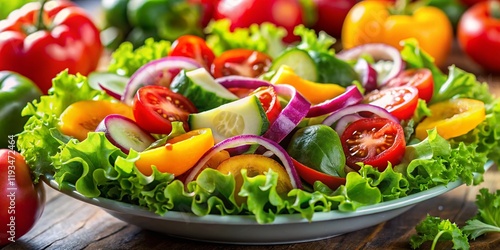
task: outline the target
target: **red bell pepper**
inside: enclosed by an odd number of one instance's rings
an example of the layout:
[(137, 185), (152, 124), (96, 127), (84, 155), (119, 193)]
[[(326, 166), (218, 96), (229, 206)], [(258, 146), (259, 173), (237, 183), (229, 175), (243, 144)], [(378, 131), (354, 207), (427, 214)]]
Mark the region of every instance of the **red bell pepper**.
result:
[(49, 1), (43, 0), (42, 3), (38, 2), (29, 3), (11, 13), (8, 18), (0, 21), (0, 64), (0, 70), (9, 70), (17, 72), (29, 78), (38, 85), (45, 94), (52, 85), (52, 80), (58, 73), (67, 68), (70, 74), (80, 73), (86, 75), (96, 69), (103, 50), (98, 28), (84, 10), (69, 1)]

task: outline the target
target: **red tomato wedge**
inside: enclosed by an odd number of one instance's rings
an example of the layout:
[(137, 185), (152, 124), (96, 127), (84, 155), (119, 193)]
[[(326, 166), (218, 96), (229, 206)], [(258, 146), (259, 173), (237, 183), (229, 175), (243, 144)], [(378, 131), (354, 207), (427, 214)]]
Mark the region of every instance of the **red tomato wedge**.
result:
[(213, 52), (208, 46), (205, 41), (205, 40), (200, 37), (193, 35), (183, 35), (174, 41), (168, 56), (182, 56), (191, 58), (195, 60), (199, 63), (209, 71), (210, 71), (210, 66), (215, 58), (215, 54)]
[(316, 181), (320, 181), (326, 185), (333, 190), (336, 190), (340, 186), (346, 184), (346, 179), (341, 177), (329, 175), (318, 171), (303, 164), (292, 158), (293, 163), (295, 168), (296, 168), (297, 172), (302, 179), (309, 184), (313, 186)]
[(251, 77), (257, 77), (261, 75), (266, 72), (269, 68), (272, 62), (272, 58), (266, 54), (258, 51), (247, 49), (232, 49), (224, 52), (219, 56), (215, 58), (212, 64), (211, 68), (211, 72), (214, 77), (217, 78), (230, 75), (237, 75)]
[(172, 128), (171, 123), (175, 121), (183, 122), (184, 129), (188, 132), (189, 128), (187, 121), (189, 114), (197, 112), (197, 110), (192, 102), (185, 97), (177, 93), (173, 92), (167, 87), (155, 85), (141, 87), (136, 94), (133, 106), (133, 111), (135, 119), (138, 125), (149, 133), (162, 134), (167, 134), (171, 132)]
[(376, 90), (371, 92), (364, 97), (364, 102), (367, 103), (384, 108), (393, 115), (400, 120), (407, 120), (413, 117), (415, 111), (418, 104), (418, 91), (415, 87), (409, 86), (400, 86), (398, 87), (388, 88), (380, 90)]
[(434, 81), (432, 76), (432, 72), (426, 68), (421, 68), (419, 69), (409, 69), (404, 71), (387, 83), (383, 88), (389, 88), (401, 86), (410, 86), (414, 87), (418, 90), (418, 94), (419, 98), (424, 100), (428, 103), (431, 99), (433, 95), (434, 87)]
[(281, 105), (278, 99), (277, 93), (275, 91), (273, 87), (260, 87), (253, 92), (259, 99), (266, 113), (268, 119), (271, 124), (276, 120), (281, 111)]
[(401, 125), (391, 120), (384, 118), (364, 118), (353, 122), (347, 126), (341, 137), (342, 146), (346, 155), (346, 164), (350, 167), (356, 170), (360, 170), (359, 162), (370, 165), (382, 171), (386, 168), (389, 162), (393, 165), (399, 164), (405, 152), (406, 143), (403, 129)]

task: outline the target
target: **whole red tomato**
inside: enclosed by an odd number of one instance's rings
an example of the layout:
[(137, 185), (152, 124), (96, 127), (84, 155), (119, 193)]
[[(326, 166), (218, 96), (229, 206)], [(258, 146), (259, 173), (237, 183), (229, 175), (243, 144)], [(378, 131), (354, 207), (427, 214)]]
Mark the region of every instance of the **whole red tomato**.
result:
[(216, 7), (214, 17), (216, 20), (226, 18), (231, 21), (231, 29), (234, 30), (235, 28), (248, 27), (252, 24), (260, 24), (266, 22), (270, 22), (278, 26), (284, 27), (287, 31), (287, 35), (283, 40), (286, 42), (290, 42), (297, 41), (299, 38), (292, 33), (296, 25), (303, 24), (302, 8), (298, 0), (225, 0), (220, 0)]
[[(29, 78), (37, 84), (45, 94), (52, 85), (52, 80), (58, 73), (67, 68), (71, 74), (79, 73), (86, 75), (95, 70), (98, 64), (103, 48), (100, 38), (99, 31), (91, 19), (83, 10), (69, 1), (43, 1), (43, 6), (38, 2), (32, 2), (25, 5), (21, 8), (12, 12), (7, 19), (0, 21), (0, 66), (0, 70), (10, 70), (21, 74)], [(39, 12), (43, 7), (42, 16)]]
[(311, 27), (318, 32), (322, 30), (334, 37), (340, 38), (343, 24), (345, 18), (350, 9), (359, 1), (355, 0), (338, 0), (334, 1), (330, 0), (313, 0), (314, 5), (316, 10), (317, 18), (315, 24)]
[(462, 49), (469, 57), (488, 71), (500, 72), (500, 63), (498, 63), (498, 56), (500, 53), (500, 39), (498, 39), (498, 35), (500, 32), (500, 2), (496, 1), (489, 1), (479, 3), (468, 9), (463, 15), (459, 22), (457, 31), (458, 41)]
[(43, 211), (45, 199), (45, 191), (41, 182), (36, 185), (33, 184), (29, 169), (23, 157), (18, 153), (14, 151), (6, 149), (0, 149), (0, 229), (0, 245), (5, 245), (14, 241), (28, 232), (34, 225), (40, 217)]

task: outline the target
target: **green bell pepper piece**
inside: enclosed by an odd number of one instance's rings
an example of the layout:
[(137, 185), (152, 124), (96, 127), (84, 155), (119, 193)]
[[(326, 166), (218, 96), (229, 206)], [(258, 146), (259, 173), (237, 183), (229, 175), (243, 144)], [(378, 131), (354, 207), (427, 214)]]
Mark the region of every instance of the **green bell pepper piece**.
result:
[(39, 88), (29, 79), (19, 74), (9, 71), (0, 71), (0, 148), (8, 148), (14, 146), (9, 141), (9, 137), (17, 134), (21, 132), (28, 118), (21, 116), (21, 112), (28, 103), (40, 97), (42, 94)]
[(151, 30), (155, 30), (159, 37), (163, 39), (172, 41), (185, 34), (203, 35), (203, 29), (201, 25), (201, 14), (199, 9), (194, 7), (186, 0), (130, 0), (127, 10), (129, 20), (132, 26), (140, 28), (147, 31)]

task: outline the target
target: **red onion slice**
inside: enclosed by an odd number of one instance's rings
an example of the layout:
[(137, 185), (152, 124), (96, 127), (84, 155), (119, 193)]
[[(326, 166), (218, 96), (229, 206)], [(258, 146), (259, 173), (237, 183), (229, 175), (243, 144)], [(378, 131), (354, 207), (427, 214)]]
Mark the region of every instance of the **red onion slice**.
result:
[(179, 56), (168, 56), (163, 58), (151, 61), (140, 68), (132, 75), (129, 82), (128, 82), (123, 95), (121, 101), (129, 105), (132, 105), (135, 94), (140, 87), (151, 85), (156, 85), (169, 86), (173, 78), (183, 69), (190, 70), (202, 67), (198, 62), (191, 58)]
[(357, 62), (354, 66), (354, 70), (360, 75), (361, 83), (361, 84), (365, 89), (367, 92), (377, 89), (377, 72), (368, 62), (368, 61), (362, 58), (359, 58)]
[(347, 115), (356, 114), (362, 115), (367, 112), (376, 115), (376, 116), (389, 119), (399, 124), (399, 120), (391, 114), (385, 109), (380, 107), (369, 104), (358, 104), (349, 106), (336, 111), (329, 115), (322, 123), (323, 124), (330, 126), (334, 125), (338, 120)]
[(332, 99), (326, 101), (322, 103), (312, 106), (309, 110), (306, 117), (315, 117), (331, 113), (335, 111), (343, 108), (349, 106), (360, 103), (363, 98), (362, 94), (356, 86), (352, 85), (346, 88), (345, 92), (338, 96)]
[(338, 135), (342, 135), (342, 134), (347, 126), (351, 123), (364, 117), (358, 114), (349, 114), (342, 117), (337, 121), (334, 129), (337, 133)]
[(271, 86), (271, 84), (267, 81), (250, 77), (233, 75), (229, 75), (231, 76), (226, 76), (214, 79), (217, 81), (217, 82), (226, 88), (239, 88), (256, 89), (260, 87), (267, 86)]
[(353, 48), (341, 51), (336, 54), (339, 59), (346, 60), (356, 60), (364, 55), (370, 55), (376, 61), (392, 61), (393, 65), (387, 74), (383, 74), (379, 71), (378, 73), (379, 77), (378, 83), (379, 87), (384, 85), (390, 80), (396, 76), (405, 69), (405, 64), (398, 49), (392, 46), (380, 43), (370, 43), (357, 46)]
[(270, 126), (263, 136), (264, 137), (279, 143), (296, 127), (309, 111), (311, 104), (299, 93), (292, 86), (284, 84), (273, 85), (266, 81), (249, 77), (239, 76), (227, 76), (225, 77), (217, 78), (216, 81), (226, 88), (244, 88), (255, 89), (264, 86), (273, 86), (278, 95), (287, 97), (289, 100), (288, 104), (282, 110), (275, 121)]
[(185, 184), (189, 183), (194, 180), (199, 173), (210, 159), (212, 157), (220, 151), (245, 145), (258, 144), (264, 147), (268, 150), (272, 152), (279, 158), (289, 177), (291, 181), (292, 187), (300, 189), (302, 188), (302, 184), (295, 168), (293, 162), (291, 158), (285, 150), (277, 143), (269, 139), (260, 136), (252, 135), (238, 135), (224, 140), (218, 143), (208, 150), (195, 165), (189, 173), (190, 174), (186, 177)]
[(264, 133), (263, 137), (267, 138), (279, 143), (298, 125), (307, 114), (310, 109), (311, 105), (301, 94), (297, 92), (295, 88), (289, 85), (285, 84), (280, 84), (276, 85), (273, 85), (278, 95), (283, 96), (289, 97), (290, 99), (288, 103), (282, 110), (275, 121), (271, 124), (268, 130)]

